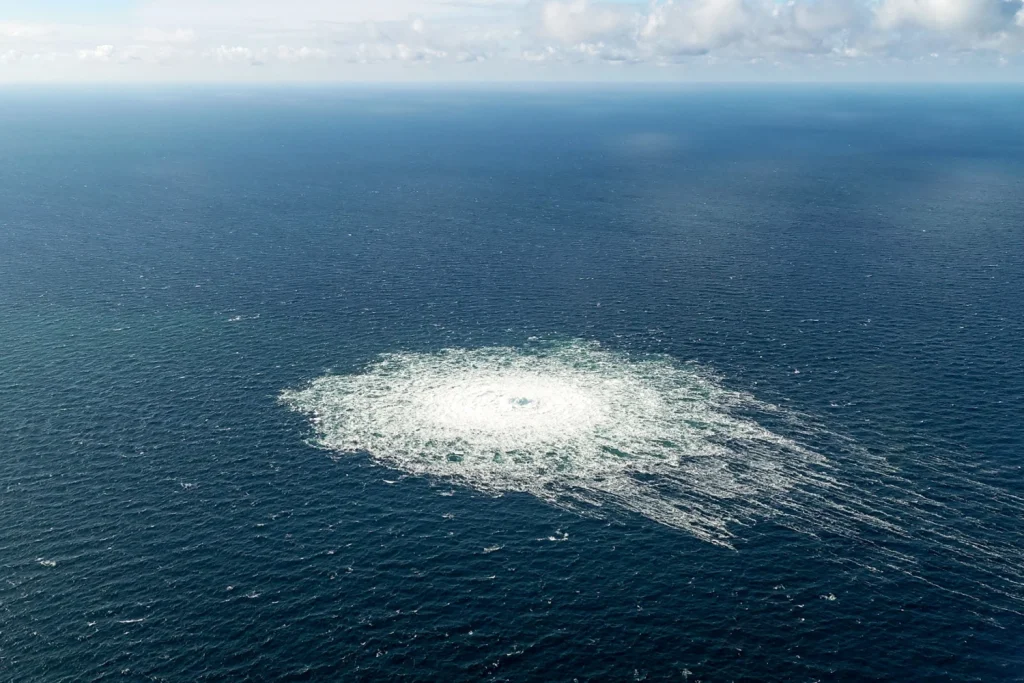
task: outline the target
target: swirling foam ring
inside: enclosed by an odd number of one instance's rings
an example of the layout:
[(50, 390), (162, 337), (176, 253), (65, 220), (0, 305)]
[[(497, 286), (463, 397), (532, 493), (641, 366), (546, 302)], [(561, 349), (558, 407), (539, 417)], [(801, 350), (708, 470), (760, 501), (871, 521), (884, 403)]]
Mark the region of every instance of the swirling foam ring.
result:
[(295, 409), (312, 415), (319, 446), (340, 453), (365, 452), (381, 464), (412, 474), (447, 479), (489, 493), (526, 492), (550, 503), (589, 515), (620, 507), (721, 545), (729, 545), (730, 527), (795, 507), (786, 494), (798, 488), (822, 489), (832, 486), (823, 457), (794, 441), (769, 431), (740, 412), (779, 410), (726, 387), (706, 371), (662, 357), (631, 358), (585, 341), (523, 348), (448, 349), (435, 354), (401, 353), (387, 354), (358, 374), (321, 377), (302, 390), (284, 392), (281, 399)]

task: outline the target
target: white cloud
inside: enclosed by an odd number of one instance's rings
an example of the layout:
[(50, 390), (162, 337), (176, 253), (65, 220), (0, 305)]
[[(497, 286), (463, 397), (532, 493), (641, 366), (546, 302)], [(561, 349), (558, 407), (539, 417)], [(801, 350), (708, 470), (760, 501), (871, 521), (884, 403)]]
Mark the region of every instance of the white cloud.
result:
[[(244, 73), (234, 66), (267, 65), (274, 78), (358, 78), (360, 73), (380, 74), (389, 63), (396, 74), (403, 63), (429, 65), (415, 73), (474, 74), (479, 78), (528, 77), (539, 64), (567, 79), (580, 72), (599, 79), (601, 73), (637, 74), (682, 73), (679, 64), (708, 69), (755, 65), (764, 69), (827, 69), (842, 65), (867, 65), (879, 74), (936, 62), (928, 56), (933, 53), (968, 64), (988, 65), (994, 72), (1003, 59), (1005, 75), (1021, 68), (1024, 51), (1024, 7), (1021, 0), (645, 0), (382, 0), (147, 0), (131, 22), (117, 25), (0, 21), (0, 52), (5, 64), (39, 64), (37, 73), (56, 78), (88, 78), (90, 68), (103, 78), (128, 72), (97, 68), (103, 62), (133, 63), (135, 77), (201, 78)], [(46, 55), (53, 68), (45, 72), (38, 55)]]
[(564, 43), (576, 43), (592, 41), (619, 35), (627, 31), (636, 14), (619, 7), (592, 3), (587, 0), (552, 0), (543, 4), (541, 11), (541, 27), (544, 35)]
[(553, 47), (549, 46), (539, 51), (525, 50), (519, 55), (524, 61), (532, 63), (541, 63), (549, 61), (557, 57), (558, 51)]
[(259, 64), (256, 53), (252, 49), (242, 46), (232, 46), (220, 45), (212, 50), (211, 55), (217, 61), (223, 63), (238, 63)]
[(752, 8), (743, 0), (669, 0), (653, 7), (641, 31), (641, 37), (652, 45), (658, 54), (677, 55), (704, 54), (743, 40), (761, 18), (756, 15), (756, 8)]
[(363, 43), (357, 46), (354, 61), (358, 63), (372, 63), (392, 61), (412, 63), (417, 62), (429, 62), (433, 60), (443, 59), (448, 56), (447, 52), (423, 46), (415, 46), (402, 43), (393, 44), (379, 43)]
[[(847, 59), (912, 59), (927, 54), (939, 45), (962, 52), (1024, 52), (1024, 11), (1019, 0), (878, 0), (787, 0), (654, 0), (650, 5), (628, 9), (620, 4), (603, 4), (586, 0), (551, 0), (540, 7), (541, 29), (536, 46), (524, 53), (529, 60), (564, 55), (566, 46), (576, 45), (576, 52), (606, 61), (668, 62), (683, 61), (706, 54), (718, 61), (777, 61), (781, 63), (798, 55)], [(544, 38), (555, 48), (553, 53), (544, 51)]]
[(110, 44), (96, 46), (95, 48), (79, 50), (77, 54), (79, 61), (109, 62), (114, 55), (115, 51), (115, 47)]
[(304, 46), (298, 48), (282, 45), (277, 48), (276, 55), (278, 59), (285, 62), (294, 63), (310, 60), (324, 60), (329, 57), (329, 53), (323, 49)]
[(978, 33), (990, 33), (1004, 27), (1013, 14), (1011, 8), (1019, 7), (1019, 3), (1013, 3), (1002, 0), (883, 0), (877, 11), (879, 25), (884, 29), (916, 28), (943, 32), (952, 31)]

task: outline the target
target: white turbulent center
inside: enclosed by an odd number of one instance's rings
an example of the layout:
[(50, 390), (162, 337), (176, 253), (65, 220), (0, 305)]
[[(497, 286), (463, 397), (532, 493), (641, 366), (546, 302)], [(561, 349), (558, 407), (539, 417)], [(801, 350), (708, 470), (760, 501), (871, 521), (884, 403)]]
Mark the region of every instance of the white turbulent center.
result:
[(416, 414), (439, 430), (451, 434), (462, 434), (463, 438), (500, 439), (511, 444), (517, 442), (523, 447), (564, 436), (568, 433), (592, 429), (597, 423), (606, 419), (604, 402), (598, 397), (565, 380), (537, 373), (497, 372), (478, 372), (461, 373), (417, 394)]
[(716, 543), (729, 544), (730, 524), (768, 515), (787, 504), (786, 493), (796, 486), (831, 487), (823, 457), (737, 413), (738, 409), (778, 410), (741, 393), (730, 391), (705, 372), (663, 357), (635, 360), (592, 343), (576, 342), (525, 349), (508, 348), (452, 349), (433, 354), (401, 353), (385, 355), (358, 374), (320, 377), (303, 390), (284, 392), (282, 399), (292, 407), (313, 416), (319, 446), (340, 453), (365, 452), (384, 465), (412, 474), (443, 478), (490, 493), (523, 491), (560, 506), (594, 514), (610, 508), (625, 508)]

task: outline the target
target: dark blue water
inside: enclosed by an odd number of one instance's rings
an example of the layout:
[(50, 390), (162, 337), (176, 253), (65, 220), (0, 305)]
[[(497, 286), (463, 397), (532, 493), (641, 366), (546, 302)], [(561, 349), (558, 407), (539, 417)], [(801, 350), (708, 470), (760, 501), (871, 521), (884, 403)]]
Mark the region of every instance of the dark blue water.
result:
[[(1024, 680), (1024, 117), (1024, 92), (977, 89), (429, 92), (374, 90), (139, 90), (110, 92), (7, 90), (0, 98), (0, 678), (13, 681), (130, 680)], [(805, 533), (770, 518), (736, 530), (735, 549), (717, 547), (639, 515), (581, 516), (522, 494), (493, 497), (444, 482), (394, 475), (364, 454), (337, 458), (310, 446), (308, 421), (280, 404), (279, 393), (325, 374), (356, 372), (380, 353), (526, 344), (529, 338), (597, 340), (607, 349), (700, 362), (730, 387), (802, 415), (860, 450), (831, 453), (828, 440), (812, 445), (837, 462), (837, 480), (882, 500), (904, 534), (843, 537)], [(883, 458), (893, 468), (888, 480), (861, 466), (851, 451)], [(896, 568), (864, 560), (882, 546), (907, 558)], [(800, 441), (782, 420), (771, 429)]]

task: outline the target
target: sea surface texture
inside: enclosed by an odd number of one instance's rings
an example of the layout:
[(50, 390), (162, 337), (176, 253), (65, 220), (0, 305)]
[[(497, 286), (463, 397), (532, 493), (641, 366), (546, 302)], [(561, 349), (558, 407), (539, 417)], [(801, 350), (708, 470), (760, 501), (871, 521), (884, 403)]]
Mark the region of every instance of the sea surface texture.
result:
[(0, 681), (611, 681), (1024, 680), (1024, 90), (828, 88), (616, 90), (243, 89), (5, 90), (0, 106)]

